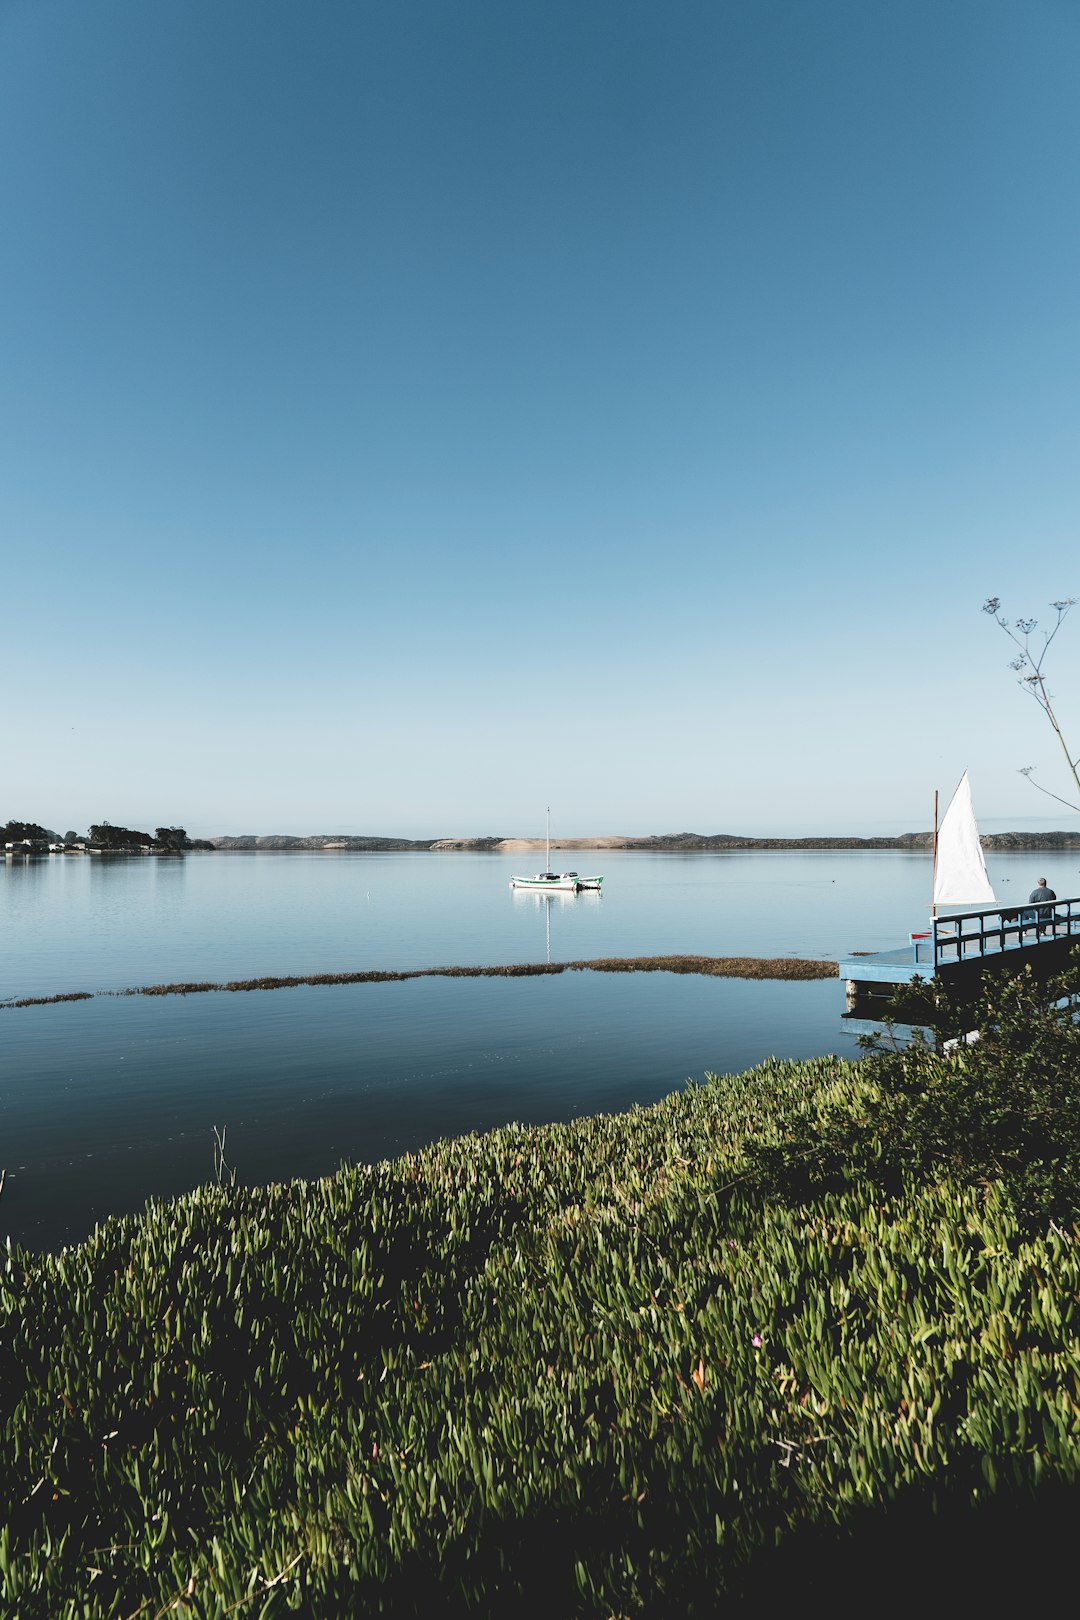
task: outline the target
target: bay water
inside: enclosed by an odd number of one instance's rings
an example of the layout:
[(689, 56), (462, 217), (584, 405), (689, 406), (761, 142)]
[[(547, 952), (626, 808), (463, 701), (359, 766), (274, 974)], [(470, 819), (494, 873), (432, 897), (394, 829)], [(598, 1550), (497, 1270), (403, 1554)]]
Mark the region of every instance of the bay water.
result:
[[(315, 1176), (512, 1120), (540, 1123), (651, 1102), (709, 1071), (738, 1072), (767, 1057), (857, 1052), (840, 981), (760, 982), (661, 974), (567, 973), (552, 977), (440, 979), (147, 998), (107, 993), (156, 983), (675, 954), (825, 958), (894, 946), (926, 922), (931, 861), (922, 851), (657, 852), (556, 853), (554, 863), (604, 873), (603, 893), (547, 897), (509, 888), (510, 875), (536, 869), (537, 856), (468, 853), (234, 852), (171, 858), (57, 857), (0, 864), (0, 1001), (83, 991), (94, 1000), (0, 1010), (0, 1168), (6, 1168), (0, 1231), (33, 1248), (53, 1248), (83, 1238), (97, 1221), (190, 1188), (214, 1174), (214, 1127), (226, 1130), (226, 1156), (244, 1183)], [(1007, 851), (987, 857), (998, 898), (1022, 897), (1043, 872), (1060, 895), (1075, 892), (1074, 855)]]

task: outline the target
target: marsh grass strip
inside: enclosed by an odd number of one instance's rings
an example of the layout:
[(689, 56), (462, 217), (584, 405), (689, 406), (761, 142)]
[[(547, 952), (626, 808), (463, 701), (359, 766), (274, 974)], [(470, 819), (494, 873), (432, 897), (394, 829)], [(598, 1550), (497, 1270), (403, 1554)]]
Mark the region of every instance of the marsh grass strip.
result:
[(732, 958), (674, 955), (668, 956), (570, 961), (563, 963), (529, 963), (488, 966), (453, 966), (408, 970), (368, 970), (307, 975), (271, 976), (222, 982), (188, 981), (95, 992), (78, 992), (0, 1001), (0, 1010), (92, 999), (103, 996), (180, 996), (213, 992), (240, 992), (314, 986), (394, 982), (433, 977), (460, 978), (495, 977), (512, 978), (586, 971), (613, 973), (660, 972), (758, 980), (815, 980), (838, 976), (837, 962), (788, 958), (776, 959)]

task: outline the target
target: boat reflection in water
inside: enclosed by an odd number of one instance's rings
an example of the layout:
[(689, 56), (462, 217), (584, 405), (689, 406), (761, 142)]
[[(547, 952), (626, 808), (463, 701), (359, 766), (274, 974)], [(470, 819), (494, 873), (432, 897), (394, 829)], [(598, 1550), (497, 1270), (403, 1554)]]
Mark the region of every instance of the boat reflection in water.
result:
[(546, 960), (551, 963), (551, 918), (553, 908), (565, 905), (595, 905), (601, 902), (601, 891), (598, 885), (595, 889), (578, 891), (570, 889), (547, 890), (512, 888), (512, 897), (515, 908), (530, 907), (535, 910), (542, 910), (545, 916)]

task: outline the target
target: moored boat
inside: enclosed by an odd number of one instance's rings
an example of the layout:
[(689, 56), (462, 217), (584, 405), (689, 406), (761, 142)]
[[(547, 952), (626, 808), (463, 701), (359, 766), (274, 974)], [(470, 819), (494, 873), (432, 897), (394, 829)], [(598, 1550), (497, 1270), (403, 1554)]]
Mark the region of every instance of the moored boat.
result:
[(532, 890), (577, 892), (583, 885), (576, 873), (557, 873), (550, 871), (545, 871), (529, 876), (511, 876), (511, 887)]
[(547, 810), (545, 848), (545, 870), (529, 876), (513, 875), (510, 880), (510, 887), (545, 892), (579, 892), (586, 889), (600, 891), (603, 880), (602, 876), (592, 875), (583, 877), (576, 872), (556, 873), (550, 869), (550, 809)]

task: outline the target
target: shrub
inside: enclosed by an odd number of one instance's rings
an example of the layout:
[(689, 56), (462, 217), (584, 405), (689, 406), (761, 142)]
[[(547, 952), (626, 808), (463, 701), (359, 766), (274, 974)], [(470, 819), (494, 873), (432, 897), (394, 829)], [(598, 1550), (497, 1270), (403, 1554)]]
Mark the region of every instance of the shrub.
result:
[(1070, 1224), (1080, 1216), (1080, 1031), (1072, 1005), (1080, 984), (1077, 970), (1042, 985), (1027, 971), (986, 987), (975, 1007), (949, 1006), (943, 986), (936, 989), (948, 1028), (973, 1032), (942, 1051), (920, 1034), (906, 1047), (880, 1039), (852, 1082), (817, 1095), (810, 1107), (803, 1101), (772, 1126), (772, 1134), (747, 1145), (759, 1188), (797, 1200), (864, 1180), (894, 1194), (910, 1179), (950, 1177), (976, 1186), (999, 1180), (1023, 1220), (1035, 1226), (1051, 1218)]

